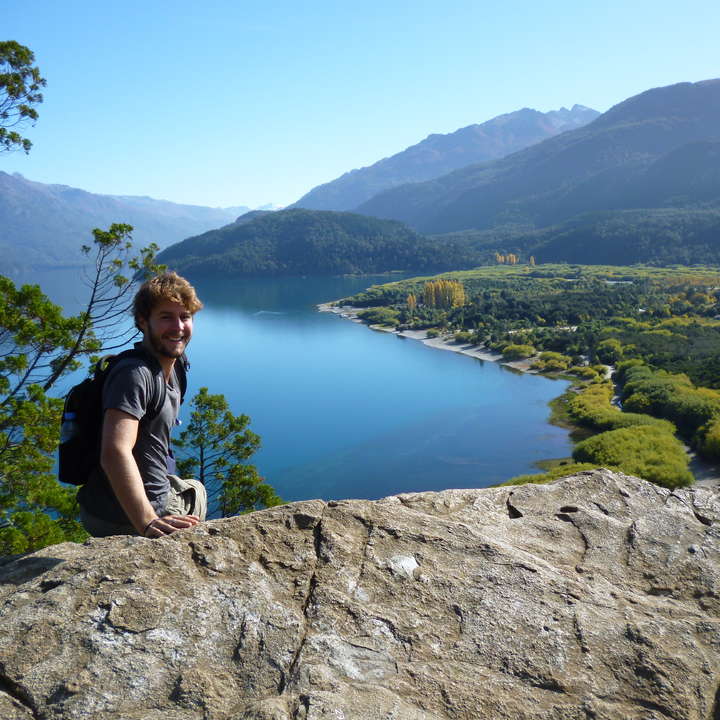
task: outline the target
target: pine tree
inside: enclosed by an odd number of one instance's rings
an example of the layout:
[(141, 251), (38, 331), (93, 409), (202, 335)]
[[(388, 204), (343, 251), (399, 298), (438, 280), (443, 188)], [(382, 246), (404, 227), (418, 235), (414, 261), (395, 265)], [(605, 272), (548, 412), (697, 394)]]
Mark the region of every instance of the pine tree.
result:
[(256, 468), (246, 462), (260, 446), (260, 437), (249, 429), (250, 418), (246, 415), (233, 415), (223, 394), (209, 394), (207, 387), (202, 387), (191, 401), (192, 412), (189, 423), (174, 444), (179, 449), (178, 470), (181, 475), (198, 479), (208, 488), (208, 503), (216, 505), (220, 515), (224, 517), (279, 504), (283, 502), (258, 473)]

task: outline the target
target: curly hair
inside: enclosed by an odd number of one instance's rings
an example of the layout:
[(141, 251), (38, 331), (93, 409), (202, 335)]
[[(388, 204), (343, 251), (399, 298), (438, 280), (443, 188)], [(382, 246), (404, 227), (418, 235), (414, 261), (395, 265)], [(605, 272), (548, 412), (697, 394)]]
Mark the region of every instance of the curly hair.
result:
[(159, 303), (165, 301), (179, 302), (193, 315), (204, 306), (198, 298), (194, 288), (186, 279), (171, 271), (167, 271), (144, 282), (136, 294), (133, 303), (133, 313), (136, 327), (141, 330), (138, 319), (148, 319), (154, 307)]

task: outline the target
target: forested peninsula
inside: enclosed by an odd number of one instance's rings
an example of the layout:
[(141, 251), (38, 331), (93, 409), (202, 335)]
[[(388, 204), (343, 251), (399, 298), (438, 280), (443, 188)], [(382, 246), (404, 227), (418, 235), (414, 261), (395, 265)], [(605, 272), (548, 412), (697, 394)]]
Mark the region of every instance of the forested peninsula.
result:
[(499, 353), (507, 360), (525, 359), (529, 369), (573, 380), (570, 389), (553, 404), (554, 421), (574, 427), (577, 444), (571, 457), (546, 464), (547, 473), (519, 477), (510, 482), (545, 482), (571, 472), (601, 465), (646, 478), (671, 488), (693, 483), (684, 443), (710, 462), (720, 462), (720, 270), (711, 267), (677, 268), (517, 264), (515, 256), (498, 256), (496, 266), (381, 284), (335, 304), (357, 308), (359, 317), (366, 322), (400, 331), (419, 330), (465, 347), (479, 346)]
[(248, 217), (242, 216), (233, 223), (176, 244), (160, 254), (158, 260), (181, 272), (197, 276), (206, 274), (233, 275), (329, 275), (384, 272), (394, 270), (417, 271), (440, 271), (477, 265), (480, 257), (464, 240), (439, 243), (433, 239), (424, 237), (397, 221), (381, 220), (352, 213), (291, 209), (269, 213), (250, 213)]

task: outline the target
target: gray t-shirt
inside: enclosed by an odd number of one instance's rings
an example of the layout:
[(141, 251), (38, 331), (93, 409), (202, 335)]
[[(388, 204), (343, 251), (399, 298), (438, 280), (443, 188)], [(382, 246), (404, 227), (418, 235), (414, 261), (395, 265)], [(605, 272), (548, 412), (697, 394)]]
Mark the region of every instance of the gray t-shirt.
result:
[[(151, 411), (158, 399), (158, 378), (142, 359), (133, 357), (120, 360), (106, 378), (103, 388), (103, 410), (116, 409), (131, 415), (139, 420), (138, 434), (133, 454), (142, 478), (146, 495), (157, 513), (163, 512), (170, 486), (168, 477), (167, 462), (170, 445), (170, 432), (177, 418), (180, 402), (180, 389), (174, 369), (166, 386), (165, 401), (159, 412), (153, 416)], [(103, 473), (99, 473), (80, 489), (79, 499), (84, 508), (90, 513), (112, 522), (129, 522)]]

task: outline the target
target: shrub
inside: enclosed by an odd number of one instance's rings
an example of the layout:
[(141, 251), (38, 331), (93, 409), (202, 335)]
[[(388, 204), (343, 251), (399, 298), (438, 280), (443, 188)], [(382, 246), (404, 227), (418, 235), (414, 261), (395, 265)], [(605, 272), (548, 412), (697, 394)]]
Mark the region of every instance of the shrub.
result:
[(623, 349), (621, 344), (616, 338), (609, 338), (598, 343), (596, 350), (596, 354), (599, 360), (607, 364), (613, 364), (623, 358)]
[(716, 419), (699, 428), (697, 437), (696, 446), (699, 453), (711, 460), (720, 461), (720, 419)]
[(637, 358), (632, 358), (634, 359), (623, 360), (616, 365), (615, 372), (615, 377), (619, 383), (623, 383), (624, 382), (627, 371), (632, 368), (645, 365), (643, 361)]
[(460, 331), (455, 333), (454, 338), (454, 343), (465, 344), (472, 342), (473, 337), (473, 333), (469, 331)]
[(592, 380), (598, 377), (598, 373), (593, 367), (587, 366), (582, 366), (577, 365), (568, 369), (570, 373), (584, 379)]
[(358, 313), (358, 317), (367, 323), (395, 327), (399, 321), (399, 312), (393, 309), (382, 307), (377, 307), (365, 310)]
[(672, 488), (690, 485), (694, 479), (688, 468), (688, 457), (683, 446), (673, 435), (663, 428), (654, 426), (623, 428), (601, 433), (579, 443), (574, 449), (573, 459), (578, 462), (590, 463), (600, 466), (614, 466), (626, 473), (640, 477), (665, 487)]
[(509, 360), (514, 360), (527, 358), (535, 355), (535, 349), (532, 345), (518, 344), (508, 344), (503, 347), (502, 353), (505, 358)]
[(579, 424), (601, 431), (645, 425), (649, 425), (661, 428), (667, 432), (674, 433), (675, 428), (670, 422), (652, 417), (646, 414), (631, 412), (623, 412), (611, 404), (614, 391), (612, 384), (606, 381), (585, 387), (580, 393), (571, 395), (568, 401), (568, 411), (572, 419)]
[(549, 351), (541, 352), (539, 358), (533, 365), (533, 367), (539, 370), (550, 371), (557, 371), (566, 370), (570, 364), (570, 358), (567, 356), (557, 352)]
[(665, 418), (673, 422), (681, 433), (690, 437), (696, 434), (701, 426), (706, 425), (720, 416), (720, 393), (707, 388), (696, 388), (685, 374), (671, 374), (661, 370), (655, 371), (645, 365), (629, 368), (623, 372), (625, 382), (622, 388), (623, 406), (629, 410), (647, 412), (657, 417)]
[(439, 337), (440, 333), (440, 330), (436, 328), (431, 328), (429, 329), (428, 329), (426, 334), (428, 338), (435, 338)]

